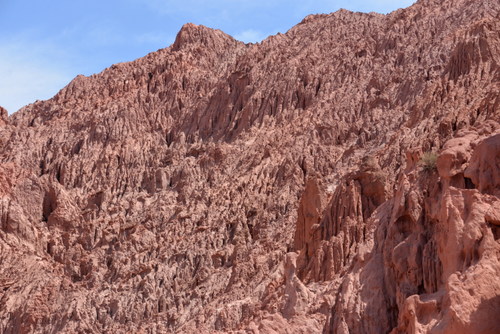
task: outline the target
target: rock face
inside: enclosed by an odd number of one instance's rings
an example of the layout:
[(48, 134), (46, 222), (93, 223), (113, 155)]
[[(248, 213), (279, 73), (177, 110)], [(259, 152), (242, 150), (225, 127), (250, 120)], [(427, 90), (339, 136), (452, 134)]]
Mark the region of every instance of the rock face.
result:
[(500, 333), (500, 271), (500, 3), (496, 0), (421, 0), (409, 8), (386, 15), (345, 12), (309, 16), (285, 34), (273, 35), (261, 43), (246, 45), (217, 30), (191, 24), (184, 25), (172, 46), (132, 62), (114, 65), (97, 75), (77, 77), (53, 98), (27, 106), (9, 117), (0, 108), (0, 333), (216, 333)]

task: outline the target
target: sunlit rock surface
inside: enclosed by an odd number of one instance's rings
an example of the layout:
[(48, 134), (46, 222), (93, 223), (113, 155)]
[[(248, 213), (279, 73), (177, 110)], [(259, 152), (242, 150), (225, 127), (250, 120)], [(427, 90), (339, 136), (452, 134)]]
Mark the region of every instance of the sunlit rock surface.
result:
[(387, 15), (354, 13), (343, 10), (327, 15), (310, 15), (286, 33), (272, 36), (258, 44), (245, 45), (220, 31), (187, 23), (171, 46), (129, 63), (120, 63), (90, 77), (79, 76), (53, 98), (27, 106), (9, 117), (0, 108), (0, 333), (500, 333), (500, 3), (495, 0), (421, 0), (411, 7)]

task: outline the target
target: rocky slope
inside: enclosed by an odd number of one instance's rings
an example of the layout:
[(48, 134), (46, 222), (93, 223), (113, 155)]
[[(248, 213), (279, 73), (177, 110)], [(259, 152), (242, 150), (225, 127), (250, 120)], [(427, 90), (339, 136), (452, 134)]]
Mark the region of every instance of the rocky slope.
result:
[(309, 16), (285, 34), (273, 35), (261, 43), (246, 45), (217, 30), (191, 24), (184, 25), (173, 45), (133, 62), (118, 64), (90, 77), (78, 76), (52, 99), (31, 104), (9, 117), (0, 109), (0, 333), (215, 333), (500, 333), (500, 170), (500, 3), (495, 0), (421, 0), (411, 7), (386, 15), (345, 12)]

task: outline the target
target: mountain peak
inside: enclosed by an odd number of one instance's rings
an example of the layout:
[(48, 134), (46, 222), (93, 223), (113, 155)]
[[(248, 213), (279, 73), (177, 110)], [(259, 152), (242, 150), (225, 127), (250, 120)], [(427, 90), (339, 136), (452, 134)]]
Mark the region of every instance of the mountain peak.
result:
[(189, 46), (197, 44), (199, 45), (203, 45), (207, 47), (215, 47), (222, 42), (227, 42), (229, 41), (233, 43), (238, 42), (230, 36), (219, 30), (210, 28), (203, 25), (198, 25), (191, 23), (185, 23), (182, 27), (178, 33), (172, 47), (173, 51), (177, 51)]
[(497, 317), (500, 298), (500, 178), (497, 158), (500, 154), (500, 74), (500, 2), (496, 0), (420, 0), (415, 6), (387, 15), (340, 11), (331, 14), (310, 16), (286, 33), (247, 47), (221, 31), (190, 23), (181, 28), (173, 45), (137, 60), (112, 66), (96, 75), (78, 77), (52, 99), (27, 105), (2, 125), (6, 112), (0, 109), (0, 333), (152, 332), (157, 333), (253, 332), (258, 333), (500, 333)]

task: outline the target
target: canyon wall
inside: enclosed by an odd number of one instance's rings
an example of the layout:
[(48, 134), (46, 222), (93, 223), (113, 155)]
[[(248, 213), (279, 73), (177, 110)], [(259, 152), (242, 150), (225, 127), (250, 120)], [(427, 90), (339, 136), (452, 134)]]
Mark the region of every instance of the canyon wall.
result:
[(120, 63), (90, 77), (78, 76), (49, 101), (38, 101), (9, 116), (0, 107), (0, 333), (500, 333), (500, 213), (500, 3), (495, 0), (421, 0), (412, 6), (386, 15), (339, 11), (328, 15), (311, 15), (284, 34), (276, 34), (257, 44), (244, 44), (220, 31), (192, 24), (184, 24), (173, 45), (129, 63)]

